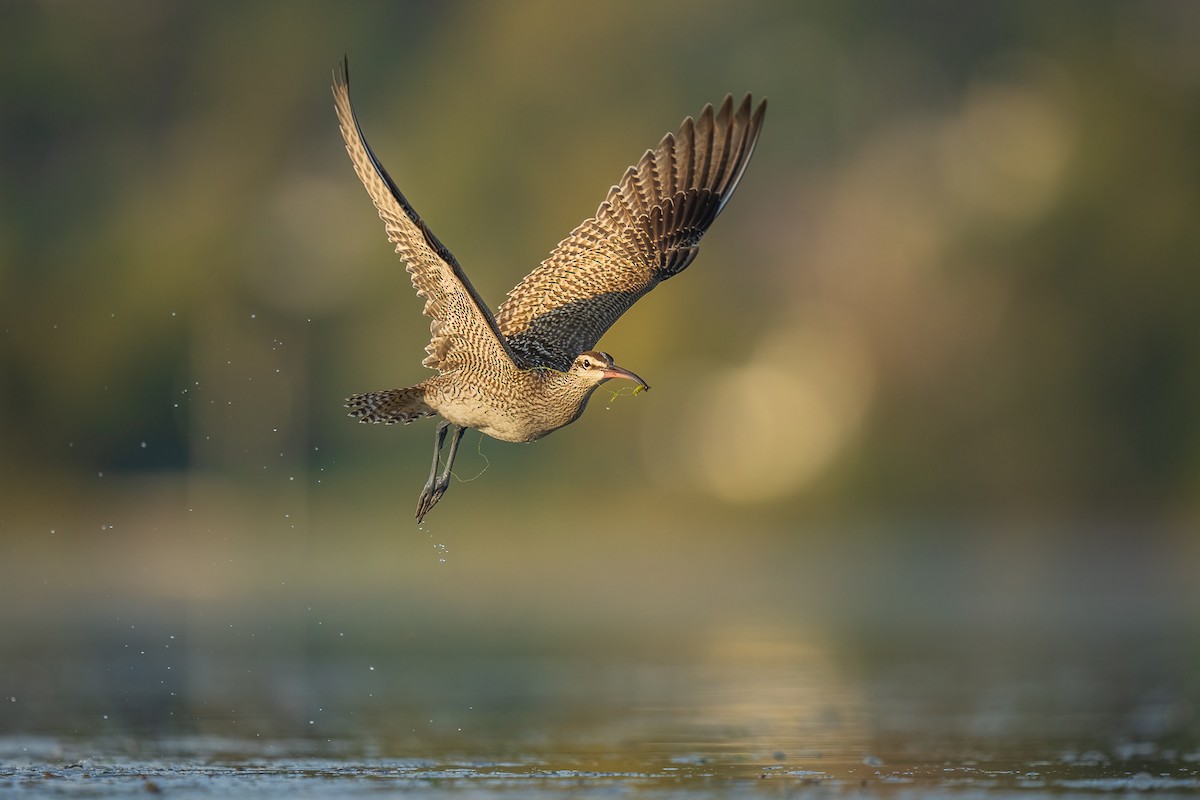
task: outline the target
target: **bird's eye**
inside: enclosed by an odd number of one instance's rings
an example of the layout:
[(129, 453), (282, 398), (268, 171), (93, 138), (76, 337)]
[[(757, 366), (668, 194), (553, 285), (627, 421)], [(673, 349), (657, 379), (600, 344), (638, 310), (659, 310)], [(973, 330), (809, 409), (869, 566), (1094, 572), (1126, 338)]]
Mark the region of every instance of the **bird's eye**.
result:
[(587, 358), (582, 360), (582, 365), (584, 369), (591, 369), (591, 360)]

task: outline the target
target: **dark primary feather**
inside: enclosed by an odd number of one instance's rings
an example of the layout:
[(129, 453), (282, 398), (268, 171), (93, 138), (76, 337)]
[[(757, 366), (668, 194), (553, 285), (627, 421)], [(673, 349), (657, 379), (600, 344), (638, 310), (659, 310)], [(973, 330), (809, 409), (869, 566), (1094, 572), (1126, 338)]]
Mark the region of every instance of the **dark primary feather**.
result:
[(684, 270), (696, 256), (700, 239), (728, 201), (748, 165), (767, 109), (765, 100), (752, 110), (752, 96), (747, 95), (734, 113), (732, 96), (727, 96), (716, 114), (707, 104), (696, 121), (686, 118), (676, 133), (666, 135), (654, 150), (647, 151), (635, 166), (630, 167), (595, 213), (559, 244), (545, 261), (514, 288), (496, 314), (496, 321), (512, 352), (524, 366), (546, 366), (565, 371), (577, 355), (593, 348), (603, 333), (631, 306), (658, 283)]
[(432, 318), (431, 336), (424, 365), (445, 372), (465, 365), (494, 364), (500, 359), (515, 360), (492, 315), (455, 259), (427, 227), (396, 186), (368, 144), (361, 130), (350, 99), (347, 61), (343, 59), (340, 70), (334, 74), (333, 92), (342, 135), (355, 169), (383, 220), (389, 238), (404, 261), (418, 295), (426, 300), (423, 313)]

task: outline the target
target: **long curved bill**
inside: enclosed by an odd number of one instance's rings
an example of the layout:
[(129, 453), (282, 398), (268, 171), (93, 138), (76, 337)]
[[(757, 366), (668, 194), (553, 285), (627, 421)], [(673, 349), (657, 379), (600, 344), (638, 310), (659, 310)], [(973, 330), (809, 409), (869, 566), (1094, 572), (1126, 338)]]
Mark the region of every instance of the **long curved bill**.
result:
[(620, 378), (631, 380), (640, 385), (634, 392), (636, 393), (643, 390), (648, 390), (651, 388), (644, 380), (634, 373), (616, 365), (613, 365), (604, 371), (603, 375), (605, 379)]

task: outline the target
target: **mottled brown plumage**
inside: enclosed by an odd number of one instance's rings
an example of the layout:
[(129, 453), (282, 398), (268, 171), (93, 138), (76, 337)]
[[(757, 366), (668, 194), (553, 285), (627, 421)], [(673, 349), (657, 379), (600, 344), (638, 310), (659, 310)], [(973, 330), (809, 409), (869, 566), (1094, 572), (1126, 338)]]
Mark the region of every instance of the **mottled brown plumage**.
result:
[[(459, 265), (411, 207), (369, 147), (350, 102), (348, 68), (344, 59), (333, 83), (335, 105), (347, 151), (407, 269), (432, 325), (424, 364), (440, 373), (412, 387), (354, 395), (346, 402), (352, 416), (364, 422), (403, 423), (439, 414), (432, 467), (418, 504), (417, 519), (422, 519), (447, 489), (458, 444), (467, 427), (506, 441), (531, 442), (578, 419), (595, 388), (610, 378), (627, 378), (649, 388), (638, 376), (614, 364), (610, 355), (592, 349), (606, 330), (641, 296), (688, 266), (696, 256), (701, 237), (726, 204), (746, 168), (761, 129), (767, 102), (754, 107), (748, 94), (735, 111), (729, 95), (716, 112), (706, 105), (696, 122), (689, 118), (625, 173), (592, 218), (581, 224), (511, 292), (494, 317)], [(456, 428), (442, 474), (437, 471), (448, 427)]]
[(697, 122), (686, 118), (677, 133), (668, 133), (654, 150), (647, 151), (636, 166), (631, 166), (594, 215), (571, 232), (542, 264), (511, 290), (496, 315), (499, 328), (513, 350), (527, 362), (565, 369), (577, 354), (593, 347), (604, 332), (637, 300), (661, 282), (684, 270), (696, 256), (700, 239), (730, 197), (750, 159), (767, 106), (764, 100), (751, 115), (751, 97), (747, 94), (734, 115), (731, 96), (727, 96), (715, 116), (711, 105), (705, 106)]

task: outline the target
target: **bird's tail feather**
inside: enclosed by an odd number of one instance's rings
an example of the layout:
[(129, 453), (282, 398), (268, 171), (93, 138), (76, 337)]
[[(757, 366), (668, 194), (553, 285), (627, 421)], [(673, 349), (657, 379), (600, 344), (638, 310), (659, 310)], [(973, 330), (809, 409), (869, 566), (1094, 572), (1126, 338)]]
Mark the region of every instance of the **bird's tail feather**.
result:
[(378, 391), (352, 395), (346, 402), (346, 407), (350, 409), (349, 415), (364, 423), (376, 423), (393, 424), (400, 422), (407, 424), (415, 420), (436, 414), (435, 410), (425, 403), (424, 389), (420, 386)]

